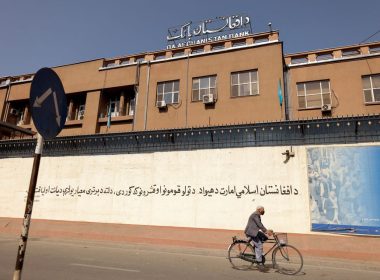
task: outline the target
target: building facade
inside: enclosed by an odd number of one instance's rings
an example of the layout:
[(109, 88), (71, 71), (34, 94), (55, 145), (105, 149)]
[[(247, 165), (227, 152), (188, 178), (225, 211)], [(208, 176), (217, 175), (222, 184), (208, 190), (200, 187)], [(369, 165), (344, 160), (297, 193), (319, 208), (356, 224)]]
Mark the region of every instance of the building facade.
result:
[[(337, 230), (351, 226), (361, 233), (378, 235), (380, 224), (377, 183), (379, 179), (377, 169), (380, 165), (380, 42), (284, 55), (278, 31), (272, 31), (214, 42), (108, 59), (101, 59), (54, 67), (63, 83), (67, 98), (68, 113), (65, 126), (57, 138), (45, 142), (41, 172), (37, 187), (36, 217), (43, 219), (222, 229), (243, 229), (247, 218), (256, 204), (265, 205), (271, 209), (270, 224), (279, 231), (309, 234), (313, 230)], [(15, 219), (21, 215), (35, 139), (16, 140), (14, 135), (5, 135), (6, 141), (0, 141), (0, 173), (2, 180), (0, 188), (1, 214)], [(35, 132), (30, 112), (29, 95), (33, 74), (0, 78), (0, 120)], [(283, 220), (282, 213), (287, 213), (287, 220)]]
[[(59, 136), (99, 134), (108, 133), (211, 126), (330, 117), (380, 114), (380, 43), (371, 43), (345, 47), (284, 55), (278, 32), (274, 31), (182, 48), (171, 49), (109, 59), (102, 59), (55, 67), (54, 69), (61, 78), (67, 95), (68, 117), (64, 128)], [(35, 131), (30, 112), (29, 99), (29, 92), (33, 74), (0, 78), (0, 115), (2, 121)]]

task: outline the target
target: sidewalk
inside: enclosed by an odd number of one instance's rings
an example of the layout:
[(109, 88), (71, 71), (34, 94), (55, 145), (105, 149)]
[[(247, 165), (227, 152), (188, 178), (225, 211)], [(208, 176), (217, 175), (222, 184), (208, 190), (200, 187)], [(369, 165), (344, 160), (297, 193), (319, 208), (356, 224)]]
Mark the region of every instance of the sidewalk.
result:
[[(133, 225), (80, 222), (58, 221), (32, 219), (29, 238), (54, 238), (82, 240), (94, 240), (99, 241), (103, 240), (139, 244), (152, 244), (194, 248), (217, 249), (226, 250), (231, 242), (233, 236), (245, 237), (243, 232), (230, 230), (186, 228), (157, 226)], [(380, 264), (380, 237), (357, 236), (325, 234), (288, 234), (288, 242), (300, 250), (305, 257), (310, 256), (324, 258), (332, 258), (352, 260), (374, 262)], [(0, 218), (0, 235), (10, 237), (18, 238), (21, 233), (22, 219), (8, 218)]]

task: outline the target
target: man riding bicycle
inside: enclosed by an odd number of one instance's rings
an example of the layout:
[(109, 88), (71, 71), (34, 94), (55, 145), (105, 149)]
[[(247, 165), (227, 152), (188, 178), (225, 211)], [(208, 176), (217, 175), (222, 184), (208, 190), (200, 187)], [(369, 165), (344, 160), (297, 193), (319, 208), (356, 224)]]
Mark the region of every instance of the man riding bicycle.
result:
[(264, 215), (265, 211), (264, 206), (257, 206), (256, 211), (251, 214), (248, 220), (248, 222), (244, 232), (245, 232), (246, 236), (252, 238), (252, 242), (254, 243), (257, 264), (261, 267), (264, 267), (263, 260), (263, 242), (267, 239), (266, 234), (270, 236), (273, 234), (273, 230), (267, 230), (264, 226), (261, 221), (261, 215)]

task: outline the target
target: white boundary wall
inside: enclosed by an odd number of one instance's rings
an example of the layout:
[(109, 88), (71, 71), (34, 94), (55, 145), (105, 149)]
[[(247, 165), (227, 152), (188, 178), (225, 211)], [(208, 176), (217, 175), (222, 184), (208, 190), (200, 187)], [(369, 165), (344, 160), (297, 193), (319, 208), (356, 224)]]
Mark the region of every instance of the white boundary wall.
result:
[[(234, 229), (244, 229), (249, 215), (254, 211), (257, 205), (263, 205), (266, 209), (266, 213), (262, 220), (265, 225), (277, 231), (303, 233), (310, 233), (310, 218), (306, 155), (306, 147), (294, 147), (295, 156), (284, 164), (286, 147), (261, 147), (259, 148), (242, 148), (114, 155), (88, 156), (46, 157), (42, 156), (32, 217), (42, 219), (171, 226), (205, 228)], [(0, 216), (20, 218), (23, 216), (33, 161), (32, 158), (0, 159)]]

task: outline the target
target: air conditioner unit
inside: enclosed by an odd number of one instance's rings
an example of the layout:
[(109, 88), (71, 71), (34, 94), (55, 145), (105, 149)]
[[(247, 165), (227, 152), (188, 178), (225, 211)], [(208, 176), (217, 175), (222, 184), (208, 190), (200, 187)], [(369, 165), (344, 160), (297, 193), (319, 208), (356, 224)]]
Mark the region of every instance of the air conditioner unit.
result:
[(167, 106), (165, 101), (163, 100), (161, 101), (157, 101), (157, 107), (160, 108), (165, 108)]
[(5, 80), (3, 80), (0, 84), (0, 86), (8, 86), (10, 84), (11, 80), (9, 79)]
[(10, 110), (10, 114), (15, 115), (15, 116), (19, 115), (19, 111), (17, 109), (11, 108)]
[(214, 95), (215, 94), (205, 94), (204, 96), (203, 94), (202, 100), (204, 104), (211, 104), (215, 102)]
[(332, 108), (331, 109), (331, 104), (325, 104), (321, 107), (321, 111), (324, 112), (330, 112)]
[(84, 117), (85, 110), (84, 112), (84, 110), (80, 110), (78, 113), (78, 120), (82, 120)]

